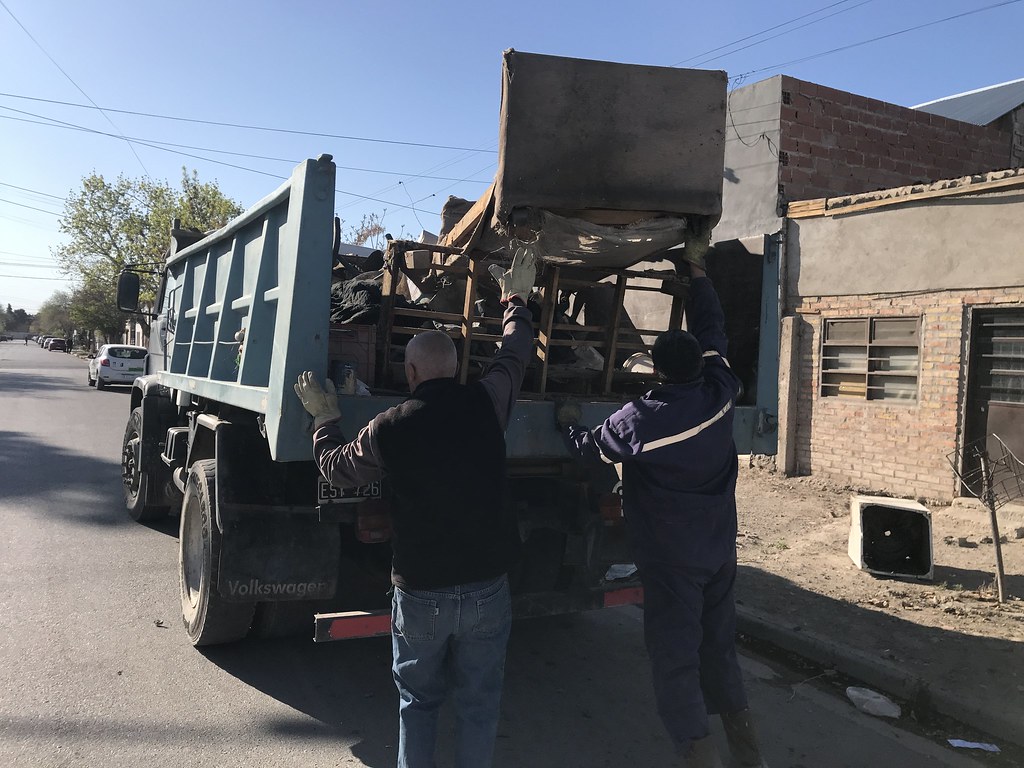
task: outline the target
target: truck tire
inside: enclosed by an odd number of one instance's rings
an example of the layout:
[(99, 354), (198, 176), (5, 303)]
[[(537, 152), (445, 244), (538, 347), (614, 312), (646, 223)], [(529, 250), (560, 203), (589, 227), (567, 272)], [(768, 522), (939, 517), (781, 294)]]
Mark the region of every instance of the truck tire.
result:
[(126, 507), (132, 519), (141, 522), (157, 520), (167, 516), (170, 508), (149, 503), (150, 487), (150, 475), (138, 460), (143, 418), (141, 406), (132, 411), (126, 427), (122, 447), (122, 477), (123, 495)]
[(217, 592), (221, 537), (216, 521), (216, 460), (201, 460), (194, 463), (189, 472), (182, 508), (179, 541), (179, 580), (183, 622), (189, 638), (195, 647), (227, 643), (241, 640), (248, 634), (255, 608), (255, 602), (242, 603), (225, 601)]

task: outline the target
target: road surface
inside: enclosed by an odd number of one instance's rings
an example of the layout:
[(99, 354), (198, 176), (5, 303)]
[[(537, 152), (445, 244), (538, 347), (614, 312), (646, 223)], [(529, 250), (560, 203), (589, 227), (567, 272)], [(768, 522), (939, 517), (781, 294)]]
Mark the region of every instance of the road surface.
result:
[[(179, 624), (176, 519), (149, 527), (132, 522), (122, 508), (119, 469), (121, 438), (128, 413), (128, 389), (88, 389), (85, 362), (72, 356), (7, 342), (0, 349), (0, 766), (175, 766), (394, 766), (397, 728), (396, 695), (390, 675), (390, 645), (386, 637), (317, 646), (307, 639), (253, 642), (201, 651), (191, 648)], [(655, 714), (638, 608), (631, 607), (581, 615), (519, 622), (512, 631), (496, 760), (497, 767), (669, 766), (676, 763)], [(857, 711), (825, 680), (811, 680), (777, 661), (743, 659), (771, 767), (818, 768), (973, 766), (971, 757)]]

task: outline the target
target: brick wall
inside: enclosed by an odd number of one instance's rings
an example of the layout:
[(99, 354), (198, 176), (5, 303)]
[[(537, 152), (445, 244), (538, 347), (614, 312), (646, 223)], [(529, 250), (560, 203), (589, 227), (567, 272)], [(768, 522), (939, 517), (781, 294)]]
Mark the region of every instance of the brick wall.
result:
[(783, 201), (833, 197), (1014, 167), (1011, 157), (1012, 130), (973, 125), (783, 76), (782, 89), (780, 152), (780, 191)]
[[(946, 501), (954, 496), (955, 477), (945, 458), (956, 446), (966, 368), (967, 308), (1024, 302), (1024, 287), (1002, 289), (951, 291), (905, 296), (806, 297), (796, 303), (799, 331), (797, 359), (795, 459), (798, 474), (821, 475), (861, 490)], [(921, 316), (919, 400), (914, 404), (819, 396), (819, 383), (822, 320), (840, 317), (892, 317)]]
[(1010, 130), (1012, 133), (1012, 150), (1011, 165), (1014, 167), (1020, 167), (1024, 166), (1024, 105), (1011, 112), (1009, 116)]

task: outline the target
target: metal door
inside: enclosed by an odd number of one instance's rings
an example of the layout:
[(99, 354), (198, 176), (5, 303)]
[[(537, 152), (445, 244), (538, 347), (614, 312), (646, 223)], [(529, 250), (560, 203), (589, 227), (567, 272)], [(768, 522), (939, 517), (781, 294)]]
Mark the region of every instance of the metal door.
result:
[(965, 442), (969, 443), (996, 433), (1017, 456), (1024, 457), (1024, 308), (979, 309), (972, 312), (972, 328), (969, 358), (969, 370), (965, 414)]

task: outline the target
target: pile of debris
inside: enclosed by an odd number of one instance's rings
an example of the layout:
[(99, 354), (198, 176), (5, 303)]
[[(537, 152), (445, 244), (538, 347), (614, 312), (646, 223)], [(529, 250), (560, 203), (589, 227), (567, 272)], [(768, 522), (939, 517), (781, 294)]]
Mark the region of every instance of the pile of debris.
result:
[[(548, 364), (556, 370), (548, 380), (566, 392), (578, 388), (590, 372), (597, 374), (605, 369), (605, 356), (601, 351), (616, 314), (615, 284), (599, 280), (612, 273), (613, 267), (584, 270), (591, 283), (559, 290), (556, 304), (552, 337), (560, 343), (551, 346)], [(426, 246), (437, 245), (439, 237), (424, 231), (417, 240), (426, 248), (402, 254), (407, 268), (399, 271), (393, 306), (398, 309), (414, 309), (438, 314), (438, 318), (410, 317), (398, 313), (394, 324), (410, 328), (431, 328), (457, 335), (461, 329), (449, 316), (463, 313), (467, 278), (436, 269), (436, 265), (464, 267), (468, 257), (457, 255), (445, 257), (431, 252)], [(378, 250), (366, 256), (342, 253), (336, 254), (331, 299), (331, 322), (341, 324), (380, 326), (385, 286), (385, 255)], [(478, 281), (472, 315), (476, 326), (489, 326), (483, 334), (500, 334), (501, 307), (496, 284), (486, 277)], [(649, 356), (634, 351), (643, 340), (627, 309), (619, 310), (620, 339), (629, 343), (616, 353), (615, 368), (650, 372)], [(602, 228), (616, 233), (617, 242), (601, 251), (606, 253), (621, 248), (620, 258), (631, 262), (650, 251), (649, 243), (643, 250), (620, 228)], [(492, 341), (474, 341), (469, 355), (478, 374), (498, 349)], [(568, 243), (566, 226), (548, 230), (548, 238), (536, 238), (530, 246), (541, 249), (557, 240), (563, 244), (565, 253), (578, 253)], [(482, 261), (506, 266), (511, 262), (510, 240), (506, 239), (503, 247), (490, 248)], [(527, 302), (535, 324), (540, 326), (543, 315), (542, 296), (536, 294)], [(452, 198), (444, 211), (466, 207), (471, 203)], [(591, 231), (591, 235), (576, 240), (596, 246), (600, 239)], [(412, 335), (396, 334), (392, 342), (400, 346)], [(402, 362), (402, 349), (393, 350), (392, 362)], [(542, 258), (542, 274), (546, 264), (559, 263), (558, 259)], [(459, 219), (446, 215), (446, 222)]]

